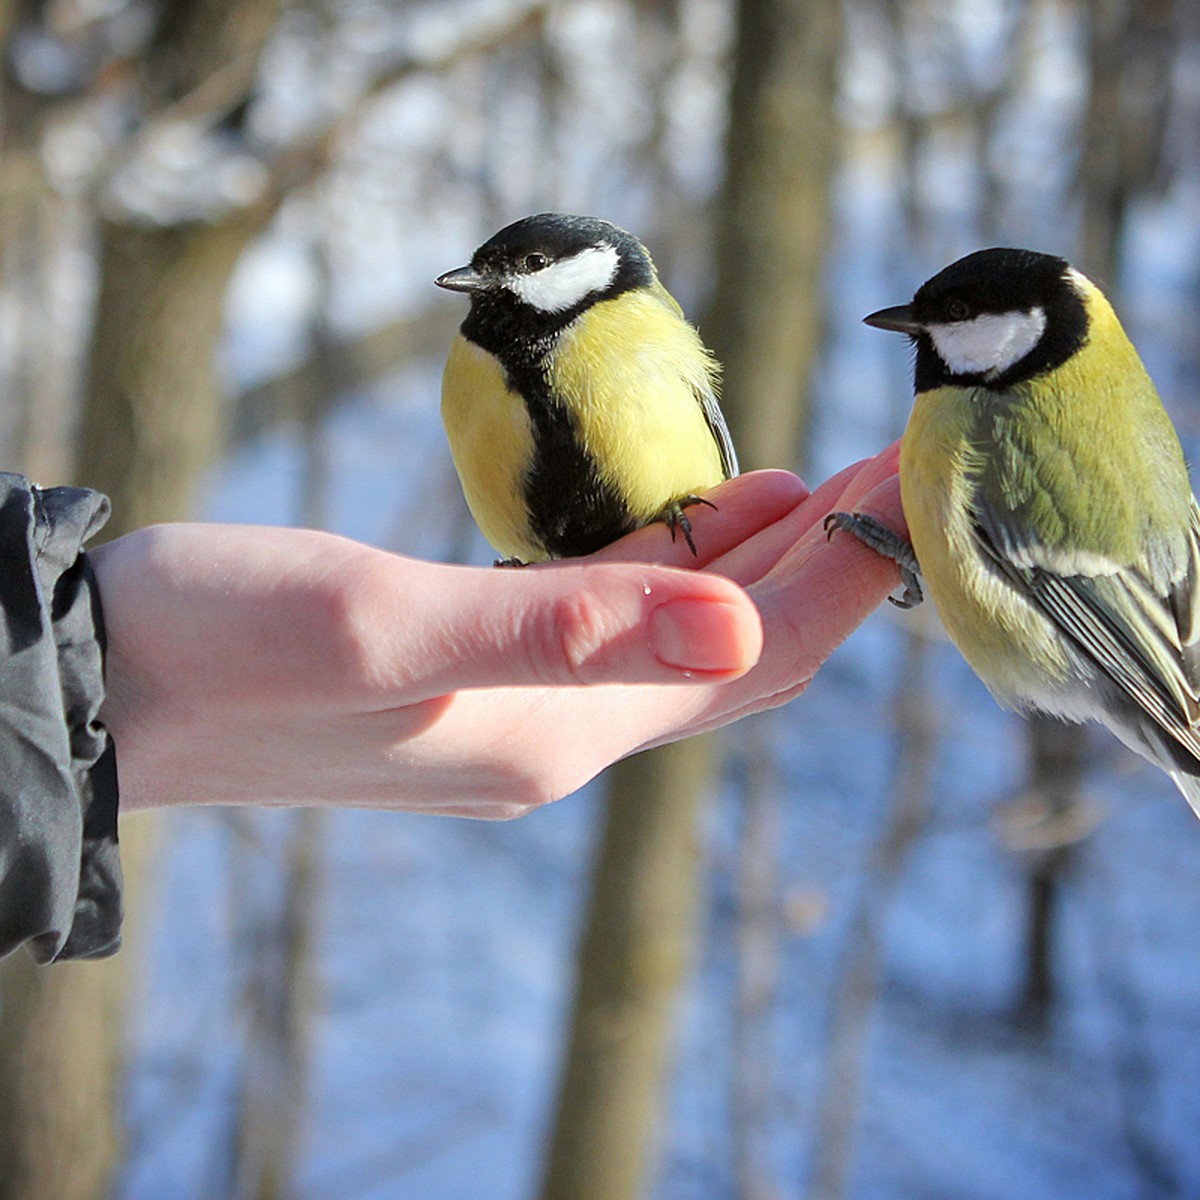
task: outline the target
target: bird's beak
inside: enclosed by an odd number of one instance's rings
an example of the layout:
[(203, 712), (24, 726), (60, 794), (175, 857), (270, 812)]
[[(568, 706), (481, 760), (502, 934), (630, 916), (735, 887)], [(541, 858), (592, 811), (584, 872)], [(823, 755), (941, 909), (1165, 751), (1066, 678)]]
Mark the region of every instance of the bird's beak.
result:
[(879, 310), (863, 318), (864, 323), (876, 328), (904, 333), (916, 337), (922, 330), (922, 326), (915, 316), (910, 305), (899, 305)]
[(484, 277), (468, 265), (452, 270), (441, 275), (434, 281), (437, 286), (453, 291), (471, 293), (480, 290), (487, 285)]

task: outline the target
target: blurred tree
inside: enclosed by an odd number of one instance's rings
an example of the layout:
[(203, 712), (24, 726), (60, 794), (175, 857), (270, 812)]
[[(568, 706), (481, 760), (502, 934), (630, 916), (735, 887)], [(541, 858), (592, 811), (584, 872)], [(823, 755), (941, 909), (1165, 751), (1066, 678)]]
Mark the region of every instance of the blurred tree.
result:
[[(280, 1200), (295, 1195), (294, 1177), (307, 1096), (311, 1035), (317, 983), (313, 944), (319, 915), (319, 870), (324, 812), (318, 809), (299, 809), (286, 814), (239, 811), (230, 814), (236, 842), (233, 903), (241, 914), (236, 931), (241, 991), (238, 1016), (245, 1040), (239, 1062), (235, 1097), (228, 1125), (232, 1145), (221, 1148), (222, 1195), (234, 1200)], [(265, 906), (254, 894), (267, 865), (281, 868), (278, 903)], [(277, 838), (280, 844), (263, 846), (265, 837)]]
[(115, 513), (105, 534), (113, 536), (155, 521), (184, 519), (189, 516), (198, 476), (217, 448), (220, 410), (213, 356), (222, 327), (223, 299), (234, 267), (248, 242), (264, 228), (279, 200), (273, 195), (247, 210), (236, 210), (218, 223), (192, 222), (179, 226), (151, 227), (129, 220), (106, 219), (101, 223), (100, 280), (81, 429), (78, 480), (109, 494)]
[[(840, 33), (838, 0), (740, 0), (725, 146), (728, 165), (716, 219), (716, 288), (703, 329), (725, 367), (724, 404), (745, 467), (795, 462), (806, 427), (807, 395), (822, 321), (821, 273), (828, 241), (828, 199), (835, 140), (833, 112)], [(662, 1118), (662, 1086), (672, 1038), (672, 1016), (694, 936), (701, 859), (697, 851), (702, 797), (712, 788), (713, 739), (698, 739), (633, 757), (609, 771), (605, 824), (581, 946), (570, 1036), (541, 1194), (545, 1200), (626, 1200), (641, 1194)], [(746, 812), (748, 843), (743, 876), (769, 956), (779, 909), (773, 881), (773, 787), (768, 783)], [(755, 981), (741, 999), (753, 1023), (769, 1008), (770, 992), (761, 993), (763, 940), (755, 936), (746, 966)], [(742, 1076), (741, 1111), (758, 1113), (757, 1098), (769, 1085), (754, 1068)], [(741, 1195), (764, 1196), (763, 1165), (740, 1162)], [(762, 1063), (746, 1044), (746, 1062)]]
[[(105, 534), (114, 536), (153, 521), (189, 516), (198, 473), (217, 448), (217, 390), (213, 373), (225, 290), (240, 251), (264, 226), (279, 202), (279, 193), (265, 192), (255, 205), (231, 206), (215, 218), (147, 221), (145, 215), (113, 204), (100, 226), (100, 269), (75, 478), (110, 494), (115, 511)], [(125, 976), (132, 962), (128, 953), (106, 963), (37, 968), (20, 955), (0, 967), (0, 1000), (5, 1012), (5, 1037), (0, 1042), (0, 1095), (7, 1118), (0, 1126), (0, 1195), (22, 1200), (79, 1200), (107, 1195), (116, 1163), (120, 1110), (118, 1083)], [(155, 36), (145, 61), (138, 103), (144, 121), (202, 87), (236, 55), (238, 87), (222, 88), (221, 116), (249, 94), (258, 53), (281, 9), (280, 0), (240, 0), (236, 3), (183, 5), (161, 0)], [(121, 829), (128, 894), (135, 897), (148, 827), (145, 821)]]
[(880, 988), (883, 980), (887, 920), (898, 884), (930, 817), (934, 763), (940, 723), (930, 680), (928, 642), (934, 628), (934, 616), (927, 605), (908, 617), (903, 658), (894, 703), (897, 743), (882, 829), (872, 846), (870, 860), (851, 912), (832, 1003), (824, 1076), (816, 1116), (807, 1200), (841, 1200), (850, 1194), (872, 1020), (878, 1010)]
[(713, 738), (698, 738), (631, 757), (609, 771), (604, 827), (592, 876), (592, 888), (578, 960), (575, 993), (556, 1113), (540, 1193), (544, 1200), (630, 1200), (644, 1193), (653, 1150), (660, 1144), (663, 1121), (663, 1081), (672, 1043), (673, 1018), (679, 990), (691, 961), (703, 858), (698, 820), (711, 785)]
[(0, 1042), (0, 1110), (6, 1114), (0, 1125), (0, 1196), (7, 1200), (96, 1200), (107, 1195), (118, 1152), (119, 1097), (117, 1087), (120, 1047), (121, 968), (114, 959), (102, 964), (69, 963), (47, 968), (38, 966), (21, 952), (0, 966), (0, 996), (4, 1035)]
[(809, 384), (823, 328), (823, 272), (831, 238), (830, 185), (839, 138), (835, 106), (842, 6), (829, 0), (738, 0), (736, 40), (725, 151), (726, 175), (717, 209), (714, 240), (716, 286), (703, 328), (724, 367), (724, 405), (744, 469), (793, 465), (805, 444), (809, 420)]
[[(714, 240), (717, 282), (703, 326), (724, 369), (723, 402), (744, 469), (796, 465), (805, 455), (811, 418), (810, 392), (824, 325), (824, 270), (831, 240), (831, 189), (840, 134), (836, 105), (842, 44), (841, 5), (837, 0), (739, 0), (725, 154), (726, 176), (717, 207)], [(771, 740), (778, 714), (768, 713), (742, 723), (737, 735), (738, 756), (746, 765), (740, 802), (739, 861), (737, 875), (737, 992), (734, 1005), (731, 1104), (735, 1187), (740, 1200), (764, 1200), (777, 1194), (767, 1136), (772, 1112), (774, 1049), (771, 1040), (781, 923), (779, 854), (783, 791)]]
[(1184, 44), (1181, 7), (1166, 0), (1085, 0), (1081, 15), (1085, 25), (1088, 85), (1075, 187), (1081, 204), (1079, 267), (1113, 294), (1120, 286), (1120, 252), (1131, 201), (1163, 185), (1171, 172), (1166, 156), (1176, 54)]
[[(263, 187), (249, 204), (232, 203), (234, 196), (217, 196), (207, 212), (194, 210), (187, 183), (152, 217), (143, 209), (121, 204), (110, 187), (100, 228), (99, 284), (88, 360), (77, 477), (110, 495), (115, 515), (106, 533), (111, 537), (154, 521), (177, 520), (190, 516), (195, 484), (218, 447), (219, 388), (214, 374), (217, 343), (223, 326), (223, 301), (234, 267), (247, 244), (263, 230), (283, 199), (281, 189)], [(160, 0), (159, 21), (142, 65), (141, 108), (146, 126), (190, 99), (195, 127), (181, 135), (215, 140), (214, 152), (236, 153), (236, 125), (252, 94), (259, 55), (285, 4), (285, 0), (213, 0), (187, 5)], [(166, 171), (154, 158), (152, 137), (130, 148), (130, 162), (149, 149), (146, 184), (167, 190), (177, 181), (151, 178)]]
[(88, 67), (87, 39), (63, 42), (62, 53), (51, 69), (39, 73), (27, 63), (37, 59), (36, 48), (28, 46), (44, 5), (40, 0), (5, 0), (0, 8), (0, 150), (0, 264), (5, 292), (18, 299), (9, 309), (6, 323), (11, 340), (4, 379), (4, 417), (0, 427), (5, 447), (5, 467), (41, 479), (65, 479), (70, 463), (68, 430), (73, 413), (76, 358), (54, 335), (63, 329), (53, 307), (51, 279), (62, 250), (64, 226), (71, 226), (70, 203), (53, 191), (39, 154), (46, 120), (74, 98)]

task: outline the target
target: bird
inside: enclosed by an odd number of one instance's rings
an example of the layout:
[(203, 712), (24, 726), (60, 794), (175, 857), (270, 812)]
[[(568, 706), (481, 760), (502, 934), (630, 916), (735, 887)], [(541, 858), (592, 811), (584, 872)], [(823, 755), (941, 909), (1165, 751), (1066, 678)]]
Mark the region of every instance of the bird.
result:
[(709, 503), (699, 494), (738, 473), (737, 454), (718, 402), (719, 366), (658, 276), (649, 253), (635, 236), (602, 218), (543, 212), (514, 221), (482, 244), (464, 266), (438, 276), (436, 285), (469, 296), (470, 308), (449, 353), (443, 377), (441, 411), (454, 462), (469, 507), (482, 533), (502, 557), (497, 565), (515, 565), (591, 554), (639, 527), (661, 520), (697, 554), (687, 507)]
[(908, 335), (915, 347), (914, 406), (901, 443), (899, 486), (910, 542), (864, 514), (830, 514), (827, 529), (845, 528), (899, 562), (906, 588), (900, 604), (919, 603), (923, 583), (951, 640), (1002, 705), (1076, 722), (1097, 721), (1169, 775), (1200, 817), (1200, 516), (1178, 435), (1144, 366), (1102, 290), (1061, 257), (1025, 249), (993, 248), (970, 253), (923, 283), (909, 304), (882, 309), (863, 319), (871, 326)]

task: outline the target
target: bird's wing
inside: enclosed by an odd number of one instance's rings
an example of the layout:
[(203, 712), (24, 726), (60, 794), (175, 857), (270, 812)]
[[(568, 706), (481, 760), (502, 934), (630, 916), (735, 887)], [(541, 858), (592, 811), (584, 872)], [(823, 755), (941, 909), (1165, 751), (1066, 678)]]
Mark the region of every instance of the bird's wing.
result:
[[(704, 380), (692, 380), (692, 388), (719, 450), (722, 465), (726, 478), (731, 478), (739, 474), (739, 466), (731, 435), (717, 398), (719, 367), (695, 334), (700, 352), (711, 363)], [(656, 276), (648, 291), (679, 319), (686, 322), (686, 317), (681, 307)]]
[(740, 472), (736, 453), (730, 432), (714, 391), (710, 386), (693, 384), (693, 389), (709, 427), (718, 446), (722, 465), (726, 478), (732, 478)]
[(1194, 687), (1200, 689), (1200, 504), (1193, 494), (1190, 507), (1189, 552), (1187, 571), (1171, 590), (1169, 600), (1179, 633), (1186, 674)]
[(1196, 644), (1200, 629), (1200, 509), (1192, 497), (1186, 569), (1169, 582), (1156, 584), (1144, 573), (1090, 554), (1069, 562), (1063, 554), (1018, 540), (981, 505), (975, 512), (975, 532), (983, 552), (999, 571), (1051, 619), (1143, 711), (1188, 754), (1200, 759), (1200, 645)]

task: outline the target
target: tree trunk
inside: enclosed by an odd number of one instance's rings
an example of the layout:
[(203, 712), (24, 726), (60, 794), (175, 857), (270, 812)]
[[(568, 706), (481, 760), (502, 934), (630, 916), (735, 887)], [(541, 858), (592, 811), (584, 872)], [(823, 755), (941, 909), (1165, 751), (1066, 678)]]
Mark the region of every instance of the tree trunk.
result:
[(723, 404), (744, 467), (794, 466), (791, 456), (803, 448), (809, 417), (808, 385), (823, 326), (822, 274), (830, 235), (830, 181), (834, 164), (836, 75), (841, 43), (841, 5), (833, 0), (737, 0), (738, 25), (726, 152), (726, 178), (718, 210), (715, 239), (717, 274), (713, 301), (703, 329), (725, 367)]
[[(114, 537), (150, 522), (190, 516), (197, 479), (217, 447), (219, 407), (213, 367), (228, 282), (241, 250), (266, 224), (280, 201), (274, 192), (257, 205), (210, 224), (146, 226), (116, 218), (98, 221), (99, 277), (74, 480), (109, 493), (114, 511), (104, 536)], [(126, 951), (104, 963), (64, 964), (39, 969), (21, 953), (0, 964), (0, 1200), (98, 1200), (110, 1193), (120, 1144), (119, 1073), (126, 977), (137, 942), (138, 887), (152, 823), (145, 818), (121, 828), (127, 906)], [(215, 77), (210, 118), (229, 116), (248, 95), (259, 52), (281, 7), (280, 0), (185, 4), (158, 0), (156, 37), (143, 64), (141, 112), (152, 117), (156, 109), (199, 92)], [(7, 20), (11, 6), (0, 0), (0, 20)], [(2, 97), (11, 109), (12, 88)]]
[(4, 1200), (71, 1200), (105, 1196), (117, 1150), (117, 1097), (114, 1085), (119, 1041), (111, 1035), (117, 1025), (120, 976), (115, 961), (100, 964), (72, 963), (40, 968), (27, 954), (19, 953), (4, 962), (0, 975), (0, 1002), (3, 1006), (3, 1036), (0, 1040), (0, 1130), (0, 1197)]
[(216, 226), (196, 225), (162, 230), (108, 222), (103, 227), (100, 260), (101, 278), (80, 440), (78, 481), (110, 495), (114, 512), (104, 536), (113, 537), (153, 521), (179, 520), (189, 516), (196, 483), (217, 448), (220, 408), (212, 361), (222, 326), (224, 295), (235, 263), (251, 237), (262, 229), (272, 210), (265, 207)]
[(807, 1200), (841, 1200), (851, 1193), (862, 1098), (869, 1059), (871, 1023), (876, 1013), (884, 977), (887, 921), (897, 886), (931, 814), (932, 781), (938, 738), (938, 714), (931, 690), (928, 652), (932, 613), (926, 606), (910, 616), (906, 628), (903, 663), (894, 704), (898, 742), (884, 826), (874, 845), (849, 919), (833, 993), (824, 1076), (819, 1090)]
[[(105, 536), (115, 536), (153, 521), (182, 519), (190, 514), (196, 480), (216, 449), (218, 402), (213, 367), (226, 287), (238, 255), (271, 214), (266, 205), (221, 225), (158, 230), (107, 222), (102, 228), (100, 285), (76, 471), (76, 480), (109, 493), (115, 509)], [(136, 947), (138, 867), (153, 823), (143, 818), (121, 829), (129, 913), (125, 953), (110, 962), (36, 968), (20, 954), (0, 964), (0, 1005), (4, 1014), (0, 1062), (0, 1200), (88, 1200), (108, 1193), (120, 1143), (118, 1077), (126, 970)]]
[(1089, 731), (1083, 726), (1066, 724), (1048, 716), (1032, 717), (1027, 732), (1030, 780), (1025, 796), (1037, 806), (1038, 823), (1047, 831), (1047, 845), (1032, 848), (1028, 860), (1025, 941), (1025, 972), (1018, 1008), (1019, 1019), (1034, 1026), (1047, 1021), (1057, 997), (1056, 934), (1063, 882), (1076, 857), (1075, 838), (1091, 824), (1083, 817), (1083, 787)]
[[(282, 892), (278, 910), (251, 912), (238, 923), (243, 976), (239, 1009), (246, 1035), (238, 1085), (231, 1152), (228, 1196), (237, 1200), (281, 1200), (294, 1194), (293, 1179), (307, 1092), (310, 1043), (317, 981), (313, 955), (324, 812), (317, 809), (299, 809), (289, 815)], [(237, 869), (258, 874), (265, 867), (261, 847), (254, 843), (237, 848)], [(280, 821), (267, 826), (252, 822), (256, 834), (268, 829), (277, 837), (281, 831)], [(241, 899), (245, 901), (254, 889), (241, 888)]]
[[(238, 1200), (281, 1200), (295, 1193), (294, 1177), (308, 1092), (310, 1055), (319, 976), (314, 951), (320, 914), (320, 882), (326, 812), (304, 807), (291, 814), (284, 827), (277, 812), (239, 812), (239, 825), (253, 832), (233, 842), (233, 903), (242, 915), (237, 932), (240, 986), (239, 1023), (246, 1026), (245, 1045), (240, 1065), (229, 1155), (228, 1194)], [(355, 373), (352, 350), (335, 339), (330, 319), (333, 268), (324, 245), (313, 255), (320, 291), (310, 327), (310, 370), (293, 376), (289, 409), (301, 418), (305, 459), (296, 522), (304, 527), (325, 528), (329, 519), (330, 471), (327, 420), (335, 399), (349, 389)], [(260, 839), (280, 840), (285, 828), (287, 840), (278, 903), (254, 898), (265, 868)]]
[(689, 966), (698, 903), (701, 860), (698, 819), (711, 774), (711, 739), (701, 738), (633, 756), (610, 770), (606, 821), (593, 874), (593, 888), (581, 947), (569, 1045), (560, 1083), (559, 1104), (540, 1194), (543, 1200), (628, 1200), (641, 1195), (662, 1125), (662, 1094), (677, 993)]
[[(698, 821), (702, 794), (710, 787), (713, 742), (664, 747), (618, 765), (611, 774), (606, 824), (580, 957), (570, 1039), (541, 1196), (546, 1200), (631, 1200), (643, 1191), (661, 1121), (663, 1077), (670, 1047), (672, 1006), (689, 957), (699, 890)], [(828, 237), (828, 187), (833, 156), (832, 111), (840, 33), (839, 5), (832, 0), (741, 0), (727, 148), (727, 172), (717, 225), (717, 282), (710, 313), (701, 326), (725, 367), (724, 405), (745, 467), (792, 461), (805, 428), (806, 395), (821, 324), (821, 269)]]
[[(830, 192), (835, 161), (837, 68), (841, 50), (841, 9), (836, 0), (739, 0), (724, 184), (716, 225), (717, 286), (703, 328), (724, 367), (723, 402), (744, 469), (796, 465), (805, 451), (810, 415), (810, 391), (824, 320), (823, 270), (831, 237)], [(746, 722), (738, 735), (747, 764), (741, 807), (737, 888), (737, 971), (730, 1092), (735, 1187), (739, 1200), (762, 1200), (782, 1194), (771, 1161), (768, 1133), (773, 1117), (771, 1014), (774, 1010), (780, 935), (780, 868), (778, 852), (785, 788), (770, 753), (775, 714), (765, 713)]]

